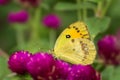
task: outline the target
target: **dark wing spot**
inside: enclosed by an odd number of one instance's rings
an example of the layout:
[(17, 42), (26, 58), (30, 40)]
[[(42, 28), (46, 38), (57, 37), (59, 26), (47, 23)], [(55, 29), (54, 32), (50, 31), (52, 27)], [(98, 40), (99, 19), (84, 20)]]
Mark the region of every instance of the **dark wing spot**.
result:
[(84, 43), (81, 43), (81, 44), (82, 49), (87, 56), (89, 54), (88, 50), (90, 49), (86, 46), (88, 45)]
[(85, 55), (89, 55), (89, 52), (88, 51), (84, 51)]
[(70, 38), (71, 36), (70, 35), (66, 35), (66, 38)]
[(76, 40), (73, 39), (70, 41), (74, 42)]
[(87, 36), (89, 34), (85, 34), (82, 36)]
[(75, 51), (75, 49), (72, 50)]
[(82, 61), (86, 61), (84, 60), (88, 58), (86, 57), (85, 55), (82, 60)]
[(90, 38), (85, 38), (88, 39), (90, 40)]
[(79, 33), (81, 31), (78, 30), (77, 32)]
[(76, 28), (74, 25), (73, 28)]
[(78, 28), (74, 28), (77, 30), (78, 30)]
[(85, 38), (83, 36), (80, 38)]
[(81, 44), (84, 42), (80, 41), (80, 45)]
[(79, 34), (82, 35), (82, 33)]

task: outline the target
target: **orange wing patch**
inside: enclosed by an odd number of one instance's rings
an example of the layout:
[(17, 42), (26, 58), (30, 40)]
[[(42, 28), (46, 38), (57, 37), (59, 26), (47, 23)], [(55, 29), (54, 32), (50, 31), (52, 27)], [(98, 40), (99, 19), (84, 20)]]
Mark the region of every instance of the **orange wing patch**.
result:
[(90, 41), (90, 36), (88, 30), (86, 26), (83, 22), (77, 22), (72, 24), (68, 27), (68, 28), (64, 30), (66, 33), (66, 35), (71, 35), (71, 38), (82, 38), (89, 39)]

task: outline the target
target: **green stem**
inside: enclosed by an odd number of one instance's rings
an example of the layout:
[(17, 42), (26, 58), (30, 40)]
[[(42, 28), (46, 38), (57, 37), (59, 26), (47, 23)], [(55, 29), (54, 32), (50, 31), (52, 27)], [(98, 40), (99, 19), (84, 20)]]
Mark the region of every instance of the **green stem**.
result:
[(56, 39), (56, 31), (54, 29), (50, 29), (49, 38), (50, 48), (52, 49), (54, 45), (54, 43)]
[(23, 49), (24, 41), (24, 31), (23, 26), (17, 25), (15, 27), (16, 32), (17, 44), (19, 49)]
[(96, 17), (101, 17), (102, 13), (102, 7), (103, 3), (104, 2), (100, 1), (98, 3), (97, 9), (95, 13)]
[(102, 17), (104, 17), (105, 16), (108, 9), (112, 1), (113, 0), (108, 0), (105, 7), (103, 8), (102, 13)]
[[(85, 7), (83, 10), (83, 20), (85, 21), (87, 18), (87, 9)], [(83, 0), (85, 4), (86, 1), (87, 0)]]
[(31, 17), (31, 23), (32, 27), (31, 25), (32, 29), (31, 27), (32, 30), (30, 38), (30, 41), (34, 42), (34, 41), (38, 40), (39, 36), (40, 26), (40, 20), (41, 14), (39, 13), (41, 13), (39, 8), (35, 10), (35, 14), (34, 15), (32, 19)]
[[(81, 9), (78, 8), (77, 13), (78, 20), (82, 20), (82, 14)], [(76, 0), (77, 2), (78, 7), (79, 6), (81, 2), (81, 0)]]

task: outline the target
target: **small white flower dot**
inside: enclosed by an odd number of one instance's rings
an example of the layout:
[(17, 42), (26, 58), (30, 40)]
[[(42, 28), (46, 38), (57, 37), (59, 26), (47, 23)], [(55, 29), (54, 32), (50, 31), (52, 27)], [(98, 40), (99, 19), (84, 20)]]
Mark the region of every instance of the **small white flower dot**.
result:
[(16, 59), (18, 57), (15, 55), (14, 54), (13, 59)]
[(33, 58), (30, 58), (31, 61), (33, 61)]
[(28, 54), (28, 57), (30, 57), (30, 54)]
[(19, 58), (22, 60), (23, 60), (23, 57)]
[(25, 50), (23, 53), (26, 54)]

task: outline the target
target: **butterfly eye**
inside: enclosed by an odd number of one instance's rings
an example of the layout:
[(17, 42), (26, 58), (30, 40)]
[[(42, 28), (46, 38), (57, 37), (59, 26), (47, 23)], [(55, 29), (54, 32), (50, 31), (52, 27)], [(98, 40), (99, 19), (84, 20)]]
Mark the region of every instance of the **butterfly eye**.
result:
[(70, 38), (71, 36), (70, 35), (66, 35), (66, 38)]

